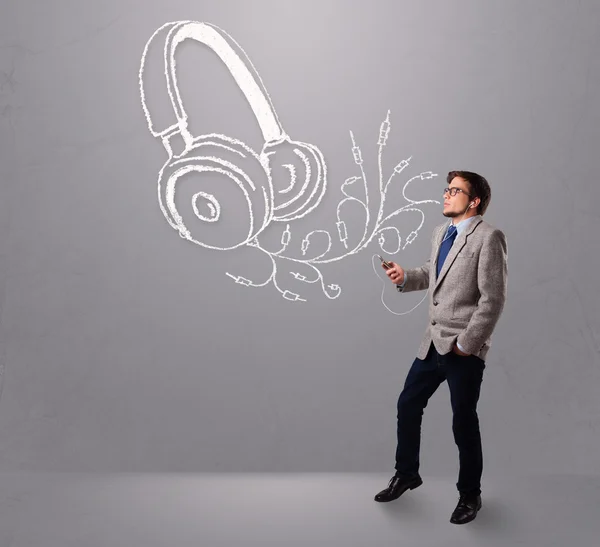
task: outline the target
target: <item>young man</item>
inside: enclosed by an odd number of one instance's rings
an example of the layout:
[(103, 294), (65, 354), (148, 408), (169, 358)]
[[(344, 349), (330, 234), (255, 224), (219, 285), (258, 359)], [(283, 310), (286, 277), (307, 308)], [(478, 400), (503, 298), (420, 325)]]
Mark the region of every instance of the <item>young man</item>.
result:
[(444, 189), (443, 215), (450, 219), (433, 231), (431, 256), (422, 267), (405, 270), (394, 262), (386, 273), (401, 293), (429, 289), (429, 321), (417, 355), (407, 376), (397, 407), (397, 430), (396, 473), (386, 488), (375, 496), (375, 501), (384, 502), (395, 500), (408, 489), (415, 489), (423, 483), (419, 473), (419, 456), (422, 416), (428, 400), (444, 380), (448, 381), (453, 415), (453, 431), (459, 454), (459, 474), (458, 479), (459, 501), (450, 519), (452, 523), (463, 524), (473, 520), (481, 507), (481, 482), (483, 458), (477, 408), (486, 357), (491, 344), (491, 336), (505, 304), (507, 285), (507, 250), (505, 234), (482, 219), (491, 199), (490, 186), (484, 177), (468, 171), (451, 171), (447, 178), (448, 187)]

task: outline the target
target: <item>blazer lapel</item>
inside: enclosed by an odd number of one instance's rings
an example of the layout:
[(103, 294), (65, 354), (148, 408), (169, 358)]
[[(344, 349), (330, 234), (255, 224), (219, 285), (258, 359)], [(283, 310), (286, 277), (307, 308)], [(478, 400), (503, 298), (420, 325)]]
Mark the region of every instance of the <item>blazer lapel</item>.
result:
[(437, 271), (437, 262), (441, 245), (441, 244), (451, 222), (451, 220), (443, 225), (440, 229), (437, 235), (435, 245), (433, 258), (432, 262), (434, 265), (435, 271)]
[[(461, 235), (457, 236), (445, 260), (439, 275), (435, 283), (434, 288), (437, 288), (454, 261), (456, 257), (465, 245), (468, 237), (482, 220), (480, 217), (479, 219), (472, 221), (469, 227), (461, 233)], [(435, 267), (437, 272), (437, 261), (441, 244), (443, 237), (446, 233), (449, 223), (444, 226), (441, 236), (438, 239), (436, 247)]]

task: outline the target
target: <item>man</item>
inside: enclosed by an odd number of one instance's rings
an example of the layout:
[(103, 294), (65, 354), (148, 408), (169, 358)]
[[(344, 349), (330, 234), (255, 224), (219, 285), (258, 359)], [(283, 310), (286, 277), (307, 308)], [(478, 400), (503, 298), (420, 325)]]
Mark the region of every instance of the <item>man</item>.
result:
[(384, 502), (395, 500), (408, 489), (415, 489), (423, 483), (419, 473), (419, 456), (422, 416), (428, 400), (444, 380), (448, 381), (453, 415), (453, 431), (459, 454), (459, 474), (458, 479), (459, 501), (450, 519), (452, 523), (463, 524), (473, 520), (481, 507), (481, 482), (483, 458), (477, 408), (486, 357), (491, 344), (491, 336), (505, 304), (507, 285), (507, 250), (505, 234), (482, 219), (491, 199), (490, 186), (484, 177), (468, 171), (451, 171), (447, 178), (448, 187), (444, 189), (443, 215), (450, 219), (433, 231), (431, 256), (422, 267), (405, 270), (392, 261), (385, 272), (401, 293), (429, 289), (429, 322), (416, 357), (408, 374), (397, 407), (397, 430), (396, 473), (386, 488), (375, 496), (375, 501)]

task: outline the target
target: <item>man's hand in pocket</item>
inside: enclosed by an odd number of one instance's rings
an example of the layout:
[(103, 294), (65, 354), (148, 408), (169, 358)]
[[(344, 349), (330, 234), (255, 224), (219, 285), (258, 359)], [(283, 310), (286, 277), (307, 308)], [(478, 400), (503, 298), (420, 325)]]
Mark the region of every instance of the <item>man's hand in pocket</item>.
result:
[(461, 356), (468, 356), (472, 354), (462, 352), (458, 347), (456, 343), (455, 343), (453, 347), (453, 352)]

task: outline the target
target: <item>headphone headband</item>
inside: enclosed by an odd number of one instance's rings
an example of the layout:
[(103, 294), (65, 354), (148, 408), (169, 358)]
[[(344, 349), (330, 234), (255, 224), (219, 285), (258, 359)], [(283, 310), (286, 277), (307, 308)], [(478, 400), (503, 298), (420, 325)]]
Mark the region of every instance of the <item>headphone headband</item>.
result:
[[(248, 101), (253, 111), (262, 132), (265, 142), (279, 141), (286, 136), (276, 114), (268, 94), (258, 74), (242, 48), (226, 32), (211, 24), (192, 21), (170, 22), (159, 28), (152, 36), (145, 47), (140, 68), (140, 88), (143, 106), (150, 130), (155, 135), (167, 139), (177, 133), (181, 134), (188, 145), (192, 137), (187, 128), (188, 116), (184, 108), (177, 84), (175, 53), (179, 44), (189, 38), (193, 39), (211, 48), (225, 64)], [(145, 101), (143, 74), (150, 45), (168, 30), (164, 46), (164, 69), (170, 101), (177, 119), (176, 123), (157, 131), (154, 127), (151, 115)]]

